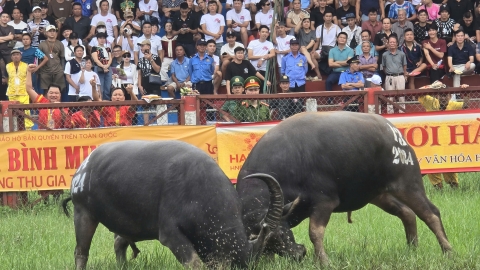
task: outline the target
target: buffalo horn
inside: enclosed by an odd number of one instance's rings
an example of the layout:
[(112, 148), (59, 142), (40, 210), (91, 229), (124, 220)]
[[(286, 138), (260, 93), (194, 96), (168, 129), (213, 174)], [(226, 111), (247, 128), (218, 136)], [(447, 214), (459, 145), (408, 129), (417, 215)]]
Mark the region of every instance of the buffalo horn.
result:
[(267, 213), (265, 217), (260, 224), (266, 223), (271, 231), (275, 230), (279, 223), (282, 216), (284, 199), (282, 190), (279, 184), (276, 179), (272, 176), (267, 174), (261, 173), (257, 173), (246, 176), (244, 179), (253, 178), (259, 178), (267, 184), (269, 191), (270, 197), (270, 201)]

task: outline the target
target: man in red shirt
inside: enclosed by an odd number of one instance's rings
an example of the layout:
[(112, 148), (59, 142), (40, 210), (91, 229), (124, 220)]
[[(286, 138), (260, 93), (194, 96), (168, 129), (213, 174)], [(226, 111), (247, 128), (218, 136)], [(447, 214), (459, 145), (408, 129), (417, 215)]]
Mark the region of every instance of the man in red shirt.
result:
[(443, 59), (445, 53), (447, 49), (446, 41), (442, 39), (438, 38), (438, 26), (433, 23), (429, 26), (428, 31), (429, 39), (422, 41), (423, 50), (425, 57), (430, 76), (430, 84), (440, 79), (445, 75)]
[(369, 10), (368, 16), (368, 20), (363, 22), (361, 26), (362, 30), (369, 30), (371, 33), (371, 37), (370, 41), (374, 43), (376, 33), (377, 33), (382, 31), (382, 22), (378, 20), (377, 11), (375, 8), (373, 8)]

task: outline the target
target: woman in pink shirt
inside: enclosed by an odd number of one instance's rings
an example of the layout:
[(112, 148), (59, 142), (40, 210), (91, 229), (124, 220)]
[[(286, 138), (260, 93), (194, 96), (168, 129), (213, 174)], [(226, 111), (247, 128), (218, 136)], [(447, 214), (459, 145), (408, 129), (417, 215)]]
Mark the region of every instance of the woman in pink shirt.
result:
[(433, 21), (440, 17), (439, 13), (440, 7), (440, 6), (432, 2), (432, 0), (422, 0), (423, 5), (421, 5), (418, 9), (418, 11), (421, 10), (425, 9), (427, 11), (428, 15), (428, 19), (429, 21)]

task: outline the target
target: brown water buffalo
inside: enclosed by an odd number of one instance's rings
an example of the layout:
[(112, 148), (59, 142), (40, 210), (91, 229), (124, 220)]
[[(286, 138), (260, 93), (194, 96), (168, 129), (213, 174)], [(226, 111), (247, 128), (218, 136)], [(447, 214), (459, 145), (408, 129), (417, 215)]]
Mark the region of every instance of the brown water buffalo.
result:
[[(262, 179), (271, 193), (268, 200), (269, 209), (260, 222), (261, 231), (258, 237), (250, 241), (246, 234), (242, 219), (241, 202), (235, 189), (227, 177), (212, 158), (198, 148), (180, 141), (124, 141), (101, 145), (83, 162), (73, 177), (71, 188), (71, 199), (74, 205), (74, 220), (76, 240), (75, 261), (77, 269), (85, 269), (92, 239), (99, 222), (116, 234), (114, 247), (118, 263), (122, 264), (125, 260), (126, 249), (130, 244), (136, 253), (135, 241), (158, 240), (172, 251), (178, 261), (187, 267), (200, 268), (202, 261), (210, 265), (218, 264), (245, 268), (256, 259), (263, 249), (266, 240), (279, 223), (283, 205), (283, 197), (281, 189), (275, 179), (268, 175), (258, 174), (250, 176)], [(64, 210), (68, 216), (67, 205), (70, 198), (63, 201)]]
[(315, 249), (315, 256), (325, 263), (329, 261), (323, 243), (325, 229), (333, 212), (345, 212), (357, 210), (370, 203), (401, 219), (405, 228), (408, 244), (417, 245), (416, 215), (425, 222), (437, 238), (444, 253), (451, 250), (440, 216), (440, 212), (426, 197), (419, 166), (414, 150), (406, 142), (397, 128), (387, 120), (379, 115), (345, 112), (329, 112), (325, 113), (304, 113), (296, 115), (282, 122), (267, 132), (254, 147), (245, 162), (238, 176), (237, 190), (242, 200), (244, 218), (248, 235), (257, 235), (261, 228), (258, 223), (267, 211), (268, 204), (268, 189), (264, 183), (255, 178), (243, 179), (253, 173), (267, 173), (275, 176), (283, 191), (286, 204), (298, 199), (298, 203), (282, 220), (279, 230), (275, 232), (266, 245), (266, 250), (279, 254), (302, 258), (306, 249), (301, 245), (296, 244), (291, 229), (309, 217), (309, 235)]

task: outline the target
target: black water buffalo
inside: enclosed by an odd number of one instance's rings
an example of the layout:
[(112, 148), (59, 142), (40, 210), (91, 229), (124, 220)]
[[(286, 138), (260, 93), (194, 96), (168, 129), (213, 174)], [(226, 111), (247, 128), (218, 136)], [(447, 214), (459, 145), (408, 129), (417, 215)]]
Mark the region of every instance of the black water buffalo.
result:
[(315, 250), (315, 255), (323, 264), (328, 262), (323, 243), (325, 229), (332, 212), (345, 212), (357, 210), (370, 203), (401, 219), (404, 225), (408, 244), (417, 245), (416, 215), (425, 222), (437, 238), (444, 253), (451, 250), (441, 220), (439, 210), (427, 199), (422, 181), (419, 165), (413, 149), (408, 145), (397, 128), (387, 120), (378, 115), (344, 112), (328, 112), (326, 113), (302, 113), (285, 120), (267, 132), (252, 149), (238, 176), (237, 190), (242, 201), (244, 221), (249, 235), (259, 234), (260, 228), (257, 224), (267, 210), (268, 202), (268, 191), (264, 183), (253, 178), (243, 179), (246, 175), (254, 173), (268, 173), (274, 175), (283, 190), (285, 203), (292, 202), (299, 198), (294, 209), (283, 218), (279, 228), (266, 244), (265, 252), (272, 251), (280, 255), (289, 255), (301, 259), (305, 251), (305, 247), (296, 244), (290, 228), (297, 226), (303, 220), (310, 217), (309, 234)]
[[(71, 187), (71, 199), (74, 205), (74, 221), (76, 238), (75, 261), (77, 269), (84, 269), (88, 259), (90, 244), (99, 222), (116, 234), (114, 247), (117, 259), (120, 264), (124, 262), (128, 245), (135, 249), (134, 243), (138, 241), (156, 239), (171, 250), (177, 259), (187, 267), (200, 268), (202, 261), (210, 265), (217, 263), (245, 268), (261, 253), (272, 229), (278, 225), (283, 205), (283, 195), (278, 183), (271, 176), (260, 174), (254, 176), (261, 178), (268, 186), (271, 193), (268, 213), (261, 222), (262, 231), (256, 239), (248, 239), (242, 220), (241, 202), (234, 187), (215, 161), (200, 149), (180, 141), (124, 141), (105, 144), (93, 151), (74, 174)], [(70, 198), (63, 201), (64, 210), (68, 216), (67, 205)]]

